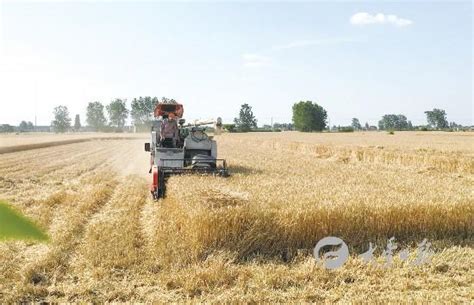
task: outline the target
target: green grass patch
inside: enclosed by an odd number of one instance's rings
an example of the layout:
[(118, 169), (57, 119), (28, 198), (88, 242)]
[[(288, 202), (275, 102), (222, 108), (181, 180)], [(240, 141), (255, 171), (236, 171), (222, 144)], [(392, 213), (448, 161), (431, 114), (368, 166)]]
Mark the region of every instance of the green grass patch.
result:
[(33, 240), (44, 241), (48, 240), (48, 236), (39, 228), (31, 221), (20, 213), (9, 206), (6, 202), (0, 201), (0, 241), (7, 240)]

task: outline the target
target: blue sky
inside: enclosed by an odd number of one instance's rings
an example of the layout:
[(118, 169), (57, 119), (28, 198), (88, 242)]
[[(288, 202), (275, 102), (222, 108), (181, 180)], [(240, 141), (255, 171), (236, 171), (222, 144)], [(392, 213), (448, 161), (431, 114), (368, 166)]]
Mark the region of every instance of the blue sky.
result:
[(244, 102), (251, 104), (260, 123), (291, 121), (291, 105), (300, 100), (311, 100), (327, 108), (331, 125), (349, 125), (352, 117), (358, 117), (362, 123), (376, 124), (382, 115), (388, 113), (403, 113), (415, 124), (425, 124), (424, 111), (435, 107), (446, 109), (449, 120), (464, 124), (473, 124), (472, 2), (290, 2), (270, 3), (228, 2), (200, 3), (90, 1), (86, 2), (6, 2), (0, 3), (0, 123), (18, 124), (22, 119), (34, 121), (35, 111), (39, 125), (50, 124), (54, 105), (68, 105), (72, 116), (78, 112), (84, 122), (86, 103), (97, 100), (107, 103), (113, 98), (129, 98), (148, 95), (172, 97), (185, 104), (185, 117), (189, 119), (222, 117), (230, 122)]

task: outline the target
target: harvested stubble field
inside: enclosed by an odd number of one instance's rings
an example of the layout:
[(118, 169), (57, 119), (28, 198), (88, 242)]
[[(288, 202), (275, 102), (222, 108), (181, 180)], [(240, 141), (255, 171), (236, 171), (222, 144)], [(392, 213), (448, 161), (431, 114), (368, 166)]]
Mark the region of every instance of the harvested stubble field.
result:
[[(219, 155), (229, 161), (232, 176), (228, 178), (193, 176), (171, 177), (168, 182), (168, 197), (155, 203), (151, 200), (148, 191), (148, 156), (143, 150), (144, 139), (106, 139), (0, 154), (0, 198), (8, 201), (44, 228), (50, 236), (50, 243), (5, 242), (0, 244), (0, 301), (208, 301), (212, 302), (239, 301), (378, 301), (472, 301), (474, 288), (473, 198), (474, 154), (472, 133), (403, 133), (305, 134), (284, 132), (271, 134), (225, 134), (218, 137)], [(396, 258), (391, 268), (364, 264), (356, 255), (367, 250), (369, 241), (377, 244), (376, 257), (383, 263), (381, 255), (387, 239), (394, 235), (400, 248), (409, 247), (412, 261), (416, 253), (416, 244), (427, 238), (436, 251), (430, 263), (421, 267), (414, 267)], [(316, 264), (311, 251), (318, 240), (328, 235), (339, 236), (350, 246), (351, 258), (342, 268), (330, 271)]]

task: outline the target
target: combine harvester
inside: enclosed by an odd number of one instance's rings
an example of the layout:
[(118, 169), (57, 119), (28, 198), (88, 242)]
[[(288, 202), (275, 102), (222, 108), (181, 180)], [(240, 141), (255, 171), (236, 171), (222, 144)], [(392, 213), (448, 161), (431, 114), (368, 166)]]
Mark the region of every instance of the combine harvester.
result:
[(179, 174), (192, 173), (211, 174), (226, 177), (229, 175), (225, 159), (217, 159), (217, 146), (216, 141), (205, 133), (205, 125), (214, 125), (215, 129), (215, 135), (220, 134), (222, 127), (222, 120), (196, 121), (192, 124), (185, 124), (185, 120), (182, 118), (184, 109), (182, 104), (158, 103), (155, 108), (154, 113), (155, 120), (153, 122), (151, 133), (151, 143), (145, 143), (145, 151), (151, 152), (150, 165), (151, 165), (150, 172), (152, 175), (152, 183), (150, 188), (152, 195), (155, 200), (164, 197), (167, 178), (172, 175)]

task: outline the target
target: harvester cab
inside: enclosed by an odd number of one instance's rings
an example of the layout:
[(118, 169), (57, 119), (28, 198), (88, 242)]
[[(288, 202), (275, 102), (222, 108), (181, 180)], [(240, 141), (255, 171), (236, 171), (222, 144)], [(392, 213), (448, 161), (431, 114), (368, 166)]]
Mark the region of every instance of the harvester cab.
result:
[(185, 120), (182, 118), (184, 110), (183, 105), (179, 104), (158, 103), (155, 108), (154, 113), (155, 120), (153, 122), (151, 130), (151, 143), (145, 143), (145, 151), (150, 152), (150, 172), (152, 175), (152, 183), (150, 187), (151, 192), (154, 199), (164, 198), (167, 178), (172, 175), (189, 173), (212, 174), (227, 177), (228, 173), (227, 165), (225, 159), (217, 159), (217, 144), (212, 136), (207, 135), (205, 125), (214, 125), (214, 134), (219, 134), (222, 127), (222, 123), (221, 119), (205, 121), (195, 121), (194, 123), (185, 125)]

